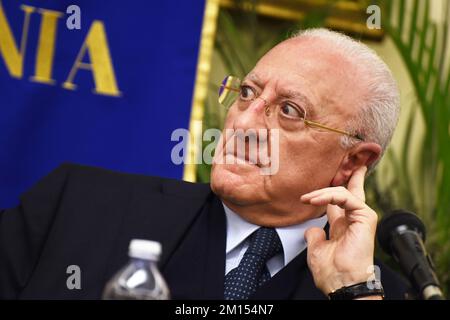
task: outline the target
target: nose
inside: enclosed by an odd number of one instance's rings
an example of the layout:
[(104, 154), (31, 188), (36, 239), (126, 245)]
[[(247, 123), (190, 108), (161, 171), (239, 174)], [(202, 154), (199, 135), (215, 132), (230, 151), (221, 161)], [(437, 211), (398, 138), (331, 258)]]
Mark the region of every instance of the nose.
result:
[(263, 129), (267, 129), (265, 118), (266, 111), (268, 107), (268, 104), (266, 99), (262, 97), (258, 97), (254, 99), (246, 109), (238, 114), (235, 120), (234, 125), (234, 130), (240, 129), (245, 131), (249, 129), (255, 129), (253, 130)]
[(268, 138), (269, 129), (267, 124), (266, 111), (268, 106), (269, 106), (266, 99), (262, 97), (258, 97), (254, 100), (253, 100), (247, 108), (236, 115), (233, 127), (235, 134), (238, 140), (246, 141), (244, 143), (249, 143), (253, 139), (259, 144), (265, 143)]

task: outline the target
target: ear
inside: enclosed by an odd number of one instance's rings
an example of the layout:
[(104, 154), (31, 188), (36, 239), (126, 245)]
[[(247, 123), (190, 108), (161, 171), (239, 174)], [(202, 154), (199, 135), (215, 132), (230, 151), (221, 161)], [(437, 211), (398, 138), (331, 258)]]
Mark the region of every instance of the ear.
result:
[(382, 150), (381, 146), (375, 143), (369, 142), (363, 142), (350, 149), (343, 159), (333, 179), (332, 178), (331, 186), (339, 186), (346, 185), (355, 170), (356, 170), (362, 166), (366, 166), (368, 167), (376, 161), (380, 157)]

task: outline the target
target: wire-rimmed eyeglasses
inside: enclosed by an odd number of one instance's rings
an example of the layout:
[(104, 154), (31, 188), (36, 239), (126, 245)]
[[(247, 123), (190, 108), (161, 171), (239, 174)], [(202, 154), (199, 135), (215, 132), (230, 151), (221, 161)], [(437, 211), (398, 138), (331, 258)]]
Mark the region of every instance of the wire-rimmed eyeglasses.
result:
[[(270, 106), (264, 98), (258, 96), (256, 92), (252, 92), (249, 94), (247, 86), (242, 86), (240, 78), (233, 76), (226, 76), (219, 89), (219, 103), (228, 109), (236, 100), (247, 103), (259, 98), (263, 100), (265, 104), (265, 112), (268, 117), (270, 114)], [(307, 119), (307, 114), (305, 109), (297, 105), (295, 111), (298, 116), (299, 120), (302, 120), (304, 124), (311, 127), (334, 132), (354, 138), (360, 141), (364, 141), (360, 134), (354, 134), (340, 129), (332, 128), (317, 122), (313, 121)]]

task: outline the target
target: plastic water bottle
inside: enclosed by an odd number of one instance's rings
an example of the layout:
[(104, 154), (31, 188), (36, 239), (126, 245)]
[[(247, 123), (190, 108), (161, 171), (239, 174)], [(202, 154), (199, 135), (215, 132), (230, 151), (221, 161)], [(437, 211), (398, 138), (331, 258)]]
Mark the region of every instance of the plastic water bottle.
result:
[(157, 265), (161, 252), (161, 243), (153, 241), (133, 239), (130, 243), (129, 248), (129, 254), (130, 260), (106, 285), (103, 294), (103, 299), (108, 300), (166, 300), (170, 299), (170, 294), (166, 283), (158, 269)]

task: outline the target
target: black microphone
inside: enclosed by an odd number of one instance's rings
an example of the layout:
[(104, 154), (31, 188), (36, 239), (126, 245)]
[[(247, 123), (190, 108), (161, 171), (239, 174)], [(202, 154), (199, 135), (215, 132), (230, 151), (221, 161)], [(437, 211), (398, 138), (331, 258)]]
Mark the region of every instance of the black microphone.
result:
[(395, 210), (383, 217), (378, 226), (377, 237), (382, 249), (396, 260), (404, 273), (410, 280), (414, 288), (421, 296), (424, 300), (440, 300), (444, 299), (437, 277), (434, 270), (434, 266), (429, 255), (427, 253), (424, 244), (426, 235), (425, 232), (425, 227), (421, 220), (413, 213), (403, 210)]

